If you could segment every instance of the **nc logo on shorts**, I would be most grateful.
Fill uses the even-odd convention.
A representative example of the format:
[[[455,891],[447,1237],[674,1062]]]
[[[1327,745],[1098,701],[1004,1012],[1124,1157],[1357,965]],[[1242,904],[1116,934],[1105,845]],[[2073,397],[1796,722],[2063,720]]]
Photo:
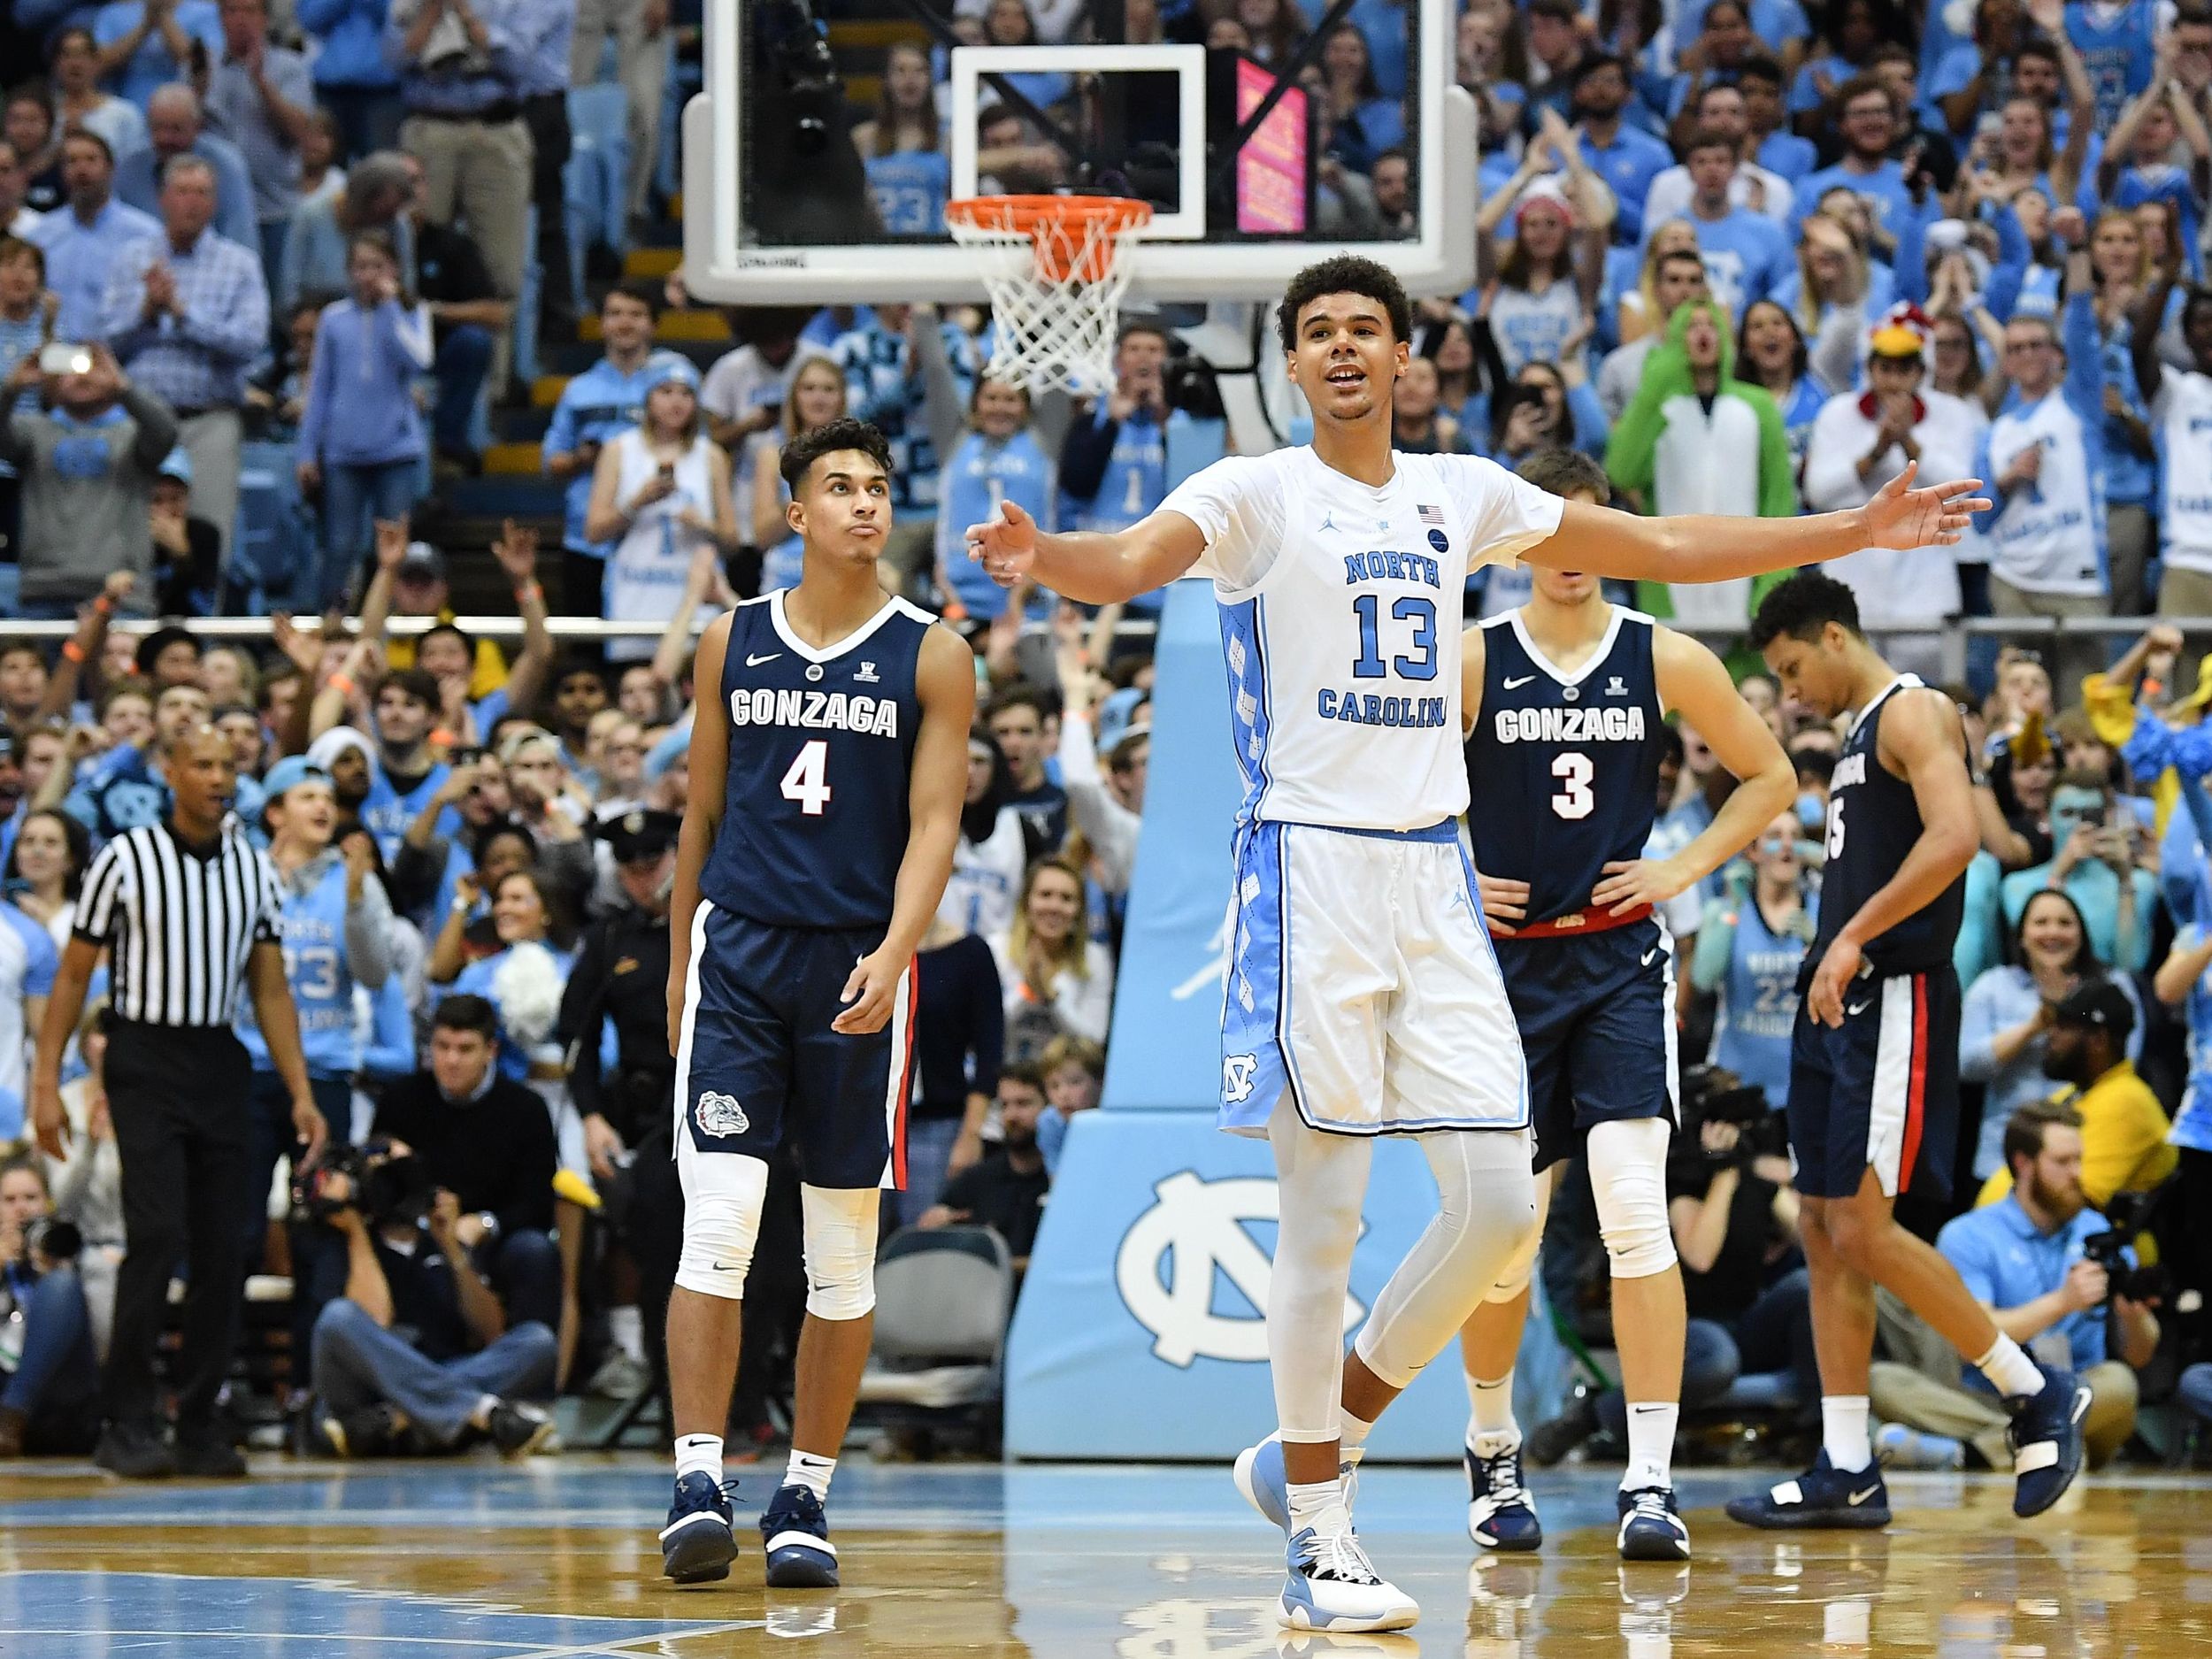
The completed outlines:
[[[1227,1104],[1240,1104],[1252,1094],[1257,1066],[1256,1056],[1248,1054],[1225,1056],[1223,1064],[1223,1097]]]
[[[1266,1316],[1272,1263],[1249,1233],[1246,1223],[1278,1221],[1280,1198],[1275,1179],[1264,1178],[1233,1178],[1208,1181],[1188,1169],[1167,1177],[1154,1187],[1156,1203],[1133,1224],[1117,1252],[1116,1285],[1128,1311],[1156,1337],[1152,1350],[1159,1360],[1186,1369],[1198,1357],[1256,1364],[1267,1360]],[[1346,1295],[1341,1326],[1348,1333],[1365,1314],[1359,1302]],[[1234,1287],[1237,1296],[1216,1297],[1216,1270]],[[1251,1311],[1224,1314],[1216,1306],[1236,1309],[1240,1300]],[[1173,1277],[1163,1282],[1164,1264]]]
[[[695,1119],[701,1132],[709,1137],[726,1137],[744,1134],[749,1128],[749,1119],[735,1097],[719,1092],[709,1091],[701,1095],[695,1109]]]

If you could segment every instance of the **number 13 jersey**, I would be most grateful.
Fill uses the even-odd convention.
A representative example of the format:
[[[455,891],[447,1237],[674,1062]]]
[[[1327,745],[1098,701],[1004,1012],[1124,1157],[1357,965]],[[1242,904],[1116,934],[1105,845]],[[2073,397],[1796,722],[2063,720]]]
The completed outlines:
[[[1469,803],[1460,744],[1459,634],[1466,574],[1484,564],[1509,564],[1556,531],[1563,503],[1484,458],[1393,453],[1394,476],[1379,489],[1341,474],[1304,447],[1217,462],[1181,484],[1162,505],[1196,524],[1207,546],[1194,572],[1214,579],[1227,661],[1233,734],[1247,790],[1239,818],[1385,832],[1425,828],[1459,816]]]
[[[717,906],[769,926],[863,930],[887,926],[908,837],[911,759],[921,713],[915,678],[921,643],[934,618],[902,599],[892,598],[853,634],[819,650],[802,642],[783,615],[784,591],[739,604],[733,613],[719,689],[730,729],[725,810],[702,875],[702,893]]]
[[[1572,675],[1559,671],[1532,641],[1517,610],[1484,623],[1485,660],[1482,706],[1465,748],[1465,768],[1475,794],[1470,826],[1477,870],[1486,875],[1530,882],[1526,924],[1540,923],[1586,910],[1605,864],[1640,858],[1655,819],[1662,714],[1654,664],[1654,622],[1647,615],[1615,607],[1607,634],[1588,660]]]

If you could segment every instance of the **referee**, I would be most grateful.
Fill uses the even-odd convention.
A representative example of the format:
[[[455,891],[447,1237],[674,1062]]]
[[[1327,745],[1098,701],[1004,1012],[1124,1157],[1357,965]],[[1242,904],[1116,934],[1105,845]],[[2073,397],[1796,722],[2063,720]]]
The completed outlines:
[[[107,1422],[95,1460],[125,1477],[242,1475],[244,1460],[212,1420],[239,1325],[242,1268],[239,1216],[250,1208],[249,1139],[250,1061],[231,1025],[239,992],[246,989],[291,1102],[291,1120],[311,1158],[322,1145],[325,1126],[311,1094],[276,930],[281,899],[271,866],[227,814],[238,777],[230,741],[211,726],[196,722],[168,738],[159,754],[173,798],[169,816],[111,840],[91,864],[37,1043],[32,1084],[32,1121],[40,1147],[58,1157],[70,1138],[58,1087],[62,1056],[103,949],[111,963],[111,1026],[104,1077],[121,1162],[127,1254],[119,1276],[104,1403]],[[174,1448],[165,1440],[152,1369],[171,1273],[180,1256],[188,1262],[188,1288],[176,1368],[178,1417]]]

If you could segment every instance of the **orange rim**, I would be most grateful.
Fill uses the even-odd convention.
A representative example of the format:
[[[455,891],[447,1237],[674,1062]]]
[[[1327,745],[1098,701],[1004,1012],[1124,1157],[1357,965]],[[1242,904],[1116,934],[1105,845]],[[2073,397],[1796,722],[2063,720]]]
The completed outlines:
[[[947,219],[977,229],[1029,236],[1040,275],[1059,282],[1073,276],[1087,283],[1101,280],[1110,270],[1120,234],[1148,222],[1154,211],[1148,203],[1132,198],[1047,195],[1002,195],[956,199],[946,204]],[[1100,226],[1103,233],[1094,240],[1090,228]]]

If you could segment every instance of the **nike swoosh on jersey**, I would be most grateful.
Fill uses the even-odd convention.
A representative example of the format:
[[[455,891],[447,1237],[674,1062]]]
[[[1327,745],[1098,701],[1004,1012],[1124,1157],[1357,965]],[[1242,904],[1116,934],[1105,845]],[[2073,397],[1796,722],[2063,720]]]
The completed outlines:
[[[1515,678],[1507,678],[1502,682],[1502,688],[1510,691],[1532,681],[1536,676],[1532,674]]]
[[[1655,959],[1659,953],[1658,949],[1655,949],[1643,954],[1640,958],[1640,965],[1647,966]]]
[[[749,653],[746,658],[747,667],[757,666],[779,659],[782,652],[757,656]]]
[[[1863,1002],[1858,1004],[1847,1006],[1846,1010],[1847,1014],[1855,1017],[1862,1013],[1871,1005],[1870,1002]]]

